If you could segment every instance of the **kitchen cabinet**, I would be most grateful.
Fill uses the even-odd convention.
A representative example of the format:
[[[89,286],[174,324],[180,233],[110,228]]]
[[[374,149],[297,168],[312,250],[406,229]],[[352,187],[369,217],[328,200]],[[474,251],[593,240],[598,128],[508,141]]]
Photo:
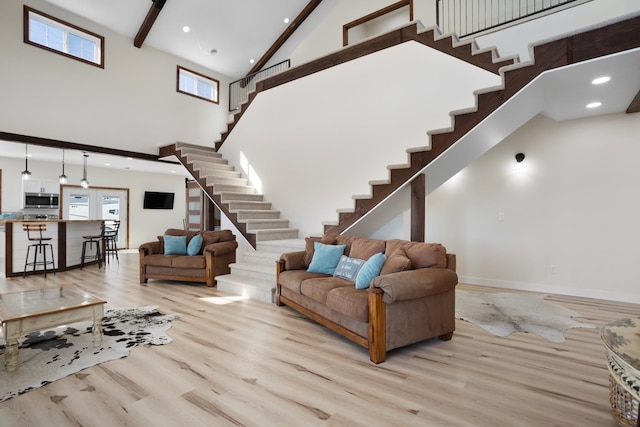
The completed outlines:
[[[58,181],[50,180],[30,180],[26,181],[23,181],[23,192],[28,193],[53,193],[58,194],[60,191],[60,185]]]

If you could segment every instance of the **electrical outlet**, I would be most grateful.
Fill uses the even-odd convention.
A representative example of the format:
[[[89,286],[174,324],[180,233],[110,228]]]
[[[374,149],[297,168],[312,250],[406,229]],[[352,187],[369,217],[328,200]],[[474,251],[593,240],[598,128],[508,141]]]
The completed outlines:
[[[498,221],[504,221],[504,213],[503,211],[499,211],[498,214]]]
[[[552,265],[551,264],[550,269],[551,274],[557,274],[557,267],[556,265]]]

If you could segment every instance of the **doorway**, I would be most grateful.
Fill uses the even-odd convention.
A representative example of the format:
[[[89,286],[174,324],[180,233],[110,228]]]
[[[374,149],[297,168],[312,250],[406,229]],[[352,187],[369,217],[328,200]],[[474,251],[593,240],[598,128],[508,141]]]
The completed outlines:
[[[61,197],[61,218],[67,220],[120,220],[120,232],[118,233],[117,246],[119,249],[128,248],[128,235],[129,189],[94,187],[86,189],[76,186],[63,185]]]

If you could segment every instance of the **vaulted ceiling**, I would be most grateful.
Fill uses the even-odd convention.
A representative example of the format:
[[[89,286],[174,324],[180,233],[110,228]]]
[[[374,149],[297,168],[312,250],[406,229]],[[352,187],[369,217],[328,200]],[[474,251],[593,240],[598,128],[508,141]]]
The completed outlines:
[[[151,8],[162,6],[141,45],[155,48],[185,59],[235,79],[243,77],[254,67],[250,60],[258,61],[262,56],[305,8],[310,0],[244,0],[238,1],[216,0],[123,0],[44,0],[50,3],[97,23],[115,32],[130,38],[133,43]],[[313,16],[281,50],[274,60],[285,59],[303,37],[304,31],[313,27]],[[189,26],[189,32],[182,31],[185,26]],[[212,56],[212,49],[217,52]]]

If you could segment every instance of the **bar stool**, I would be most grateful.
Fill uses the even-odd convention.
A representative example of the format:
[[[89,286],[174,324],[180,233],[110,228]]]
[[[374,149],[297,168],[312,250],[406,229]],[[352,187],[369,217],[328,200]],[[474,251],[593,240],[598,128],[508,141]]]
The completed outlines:
[[[102,266],[102,254],[101,247],[103,243],[105,232],[105,226],[104,221],[101,225],[101,233],[97,235],[86,235],[81,237],[84,239],[82,248],[81,261],[81,269],[83,269],[86,257],[88,257],[92,260],[98,260],[98,267],[101,268]],[[96,247],[94,255],[86,255],[86,250],[88,245],[91,249],[94,243]]]
[[[37,242],[28,245],[23,274],[23,277],[26,277],[27,266],[33,266],[33,270],[35,273],[37,265],[42,265],[44,269],[44,276],[47,277],[47,265],[52,264],[55,271],[55,265],[53,247],[52,243],[44,243],[50,241],[54,238],[43,236],[43,231],[46,231],[46,224],[42,223],[23,223],[23,231],[27,231],[27,238],[29,242]],[[33,261],[29,263],[29,255],[32,247],[34,250]],[[47,261],[47,246],[51,252],[51,260]],[[37,261],[39,251],[43,256],[43,261]]]
[[[114,255],[119,264],[118,250],[117,246],[120,221],[118,220],[112,220],[114,221],[109,221],[109,225],[105,225],[104,237],[104,249],[106,261],[109,262],[110,257]]]

